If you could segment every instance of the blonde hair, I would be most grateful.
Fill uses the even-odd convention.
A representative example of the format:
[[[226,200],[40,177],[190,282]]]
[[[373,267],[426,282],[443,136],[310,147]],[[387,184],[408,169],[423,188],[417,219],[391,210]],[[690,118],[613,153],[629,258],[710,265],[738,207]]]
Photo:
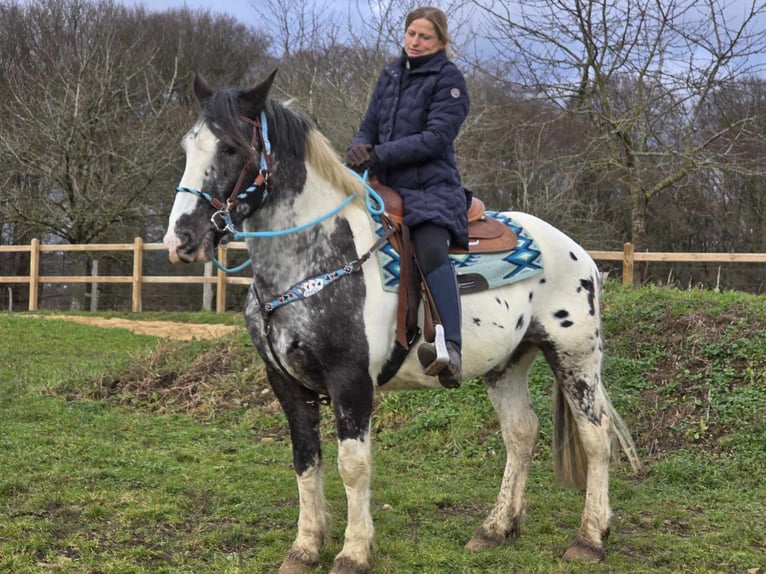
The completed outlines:
[[[405,32],[414,20],[421,19],[426,19],[432,23],[439,39],[445,46],[451,43],[451,39],[448,30],[447,17],[445,13],[439,8],[431,6],[424,6],[412,10],[407,16],[405,20]]]

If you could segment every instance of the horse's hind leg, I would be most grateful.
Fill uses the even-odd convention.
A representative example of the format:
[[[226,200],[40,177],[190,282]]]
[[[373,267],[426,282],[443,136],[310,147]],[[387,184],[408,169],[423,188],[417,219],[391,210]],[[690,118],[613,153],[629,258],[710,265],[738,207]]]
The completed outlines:
[[[557,383],[554,392],[554,463],[559,480],[585,489],[585,504],[578,533],[569,549],[564,554],[564,559],[596,562],[604,559],[603,540],[608,533],[611,514],[608,491],[613,407],[603,388],[600,377],[601,353],[597,350],[586,355],[575,352],[559,355],[554,371]]]
[[[315,393],[288,380],[272,369],[268,369],[269,381],[287,417],[290,429],[293,448],[293,462],[297,478],[299,494],[299,515],[297,536],[279,569],[279,574],[304,574],[319,565],[321,550],[329,536],[329,524],[323,488],[323,478],[319,432],[320,414],[318,397]]]
[[[494,508],[465,547],[470,550],[491,549],[518,537],[522,518],[525,512],[524,492],[528,477],[533,451],[539,433],[539,422],[532,406],[527,384],[528,372],[538,351],[534,346],[518,350],[505,371],[490,373],[484,376],[489,397],[499,417],[502,434],[507,453],[506,465],[499,493]]]

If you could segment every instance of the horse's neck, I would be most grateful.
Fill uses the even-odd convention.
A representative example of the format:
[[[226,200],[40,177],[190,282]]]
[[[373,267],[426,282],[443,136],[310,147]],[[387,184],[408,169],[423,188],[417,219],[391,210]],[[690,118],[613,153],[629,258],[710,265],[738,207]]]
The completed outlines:
[[[371,229],[365,234],[364,224],[369,228],[369,221],[365,212],[355,201],[347,205],[337,214],[324,219],[323,217],[341,205],[347,197],[337,190],[325,184],[315,184],[308,181],[299,193],[287,188],[248,220],[244,226],[245,231],[276,232],[308,226],[289,234],[249,239],[248,246],[257,282],[265,289],[275,291],[283,290],[306,278],[330,272],[357,258],[358,248],[354,241],[365,235],[372,237]]]

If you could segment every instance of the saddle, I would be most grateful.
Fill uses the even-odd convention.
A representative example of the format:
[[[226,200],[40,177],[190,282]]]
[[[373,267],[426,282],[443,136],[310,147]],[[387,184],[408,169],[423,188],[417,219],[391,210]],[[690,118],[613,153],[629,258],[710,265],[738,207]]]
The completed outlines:
[[[494,253],[511,251],[516,246],[518,239],[514,231],[496,219],[486,216],[484,203],[478,197],[473,197],[467,212],[469,241],[467,250],[458,246],[450,247],[450,253]],[[387,217],[393,224],[402,225],[404,216],[404,208],[402,196],[395,190],[380,183],[376,178],[370,182],[371,187],[380,195],[384,202],[384,210]],[[394,243],[394,247],[401,253],[400,245]]]
[[[421,334],[418,325],[418,314],[421,298],[425,300],[424,313],[424,338],[431,343],[434,339],[435,324],[439,322],[438,313],[416,258],[411,242],[408,226],[403,223],[404,215],[403,199],[398,192],[373,178],[370,182],[371,187],[379,194],[384,203],[384,213],[381,217],[381,222],[388,232],[389,240],[400,255],[400,278],[398,296],[396,343],[391,354],[378,377],[378,384],[382,385],[394,376]],[[467,212],[469,244],[468,249],[452,246],[449,252],[458,254],[507,252],[515,248],[518,239],[513,230],[495,219],[485,215],[485,205],[474,196]],[[477,281],[469,277],[468,282],[473,286]],[[481,286],[468,289],[482,290]]]

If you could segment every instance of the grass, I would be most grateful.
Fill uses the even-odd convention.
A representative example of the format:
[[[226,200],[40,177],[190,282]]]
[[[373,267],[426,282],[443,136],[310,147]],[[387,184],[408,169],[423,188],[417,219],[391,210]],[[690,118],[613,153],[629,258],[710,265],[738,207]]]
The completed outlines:
[[[609,284],[605,292],[604,319],[607,354],[603,376],[614,402],[632,430],[646,466],[641,476],[632,476],[624,462],[614,463],[610,493],[615,516],[604,564],[568,565],[558,558],[578,528],[583,493],[555,485],[550,460],[550,373],[541,362],[532,370],[531,393],[543,427],[527,490],[528,514],[519,540],[489,553],[468,553],[461,549],[493,504],[504,465],[504,450],[498,425],[479,380],[470,382],[457,391],[384,394],[376,408],[372,505],[377,534],[376,573],[625,572],[743,573],[766,566],[766,488],[762,482],[766,452],[766,301],[743,294],[649,288],[633,290]],[[62,321],[40,321],[17,315],[0,316],[0,571],[18,573],[274,573],[295,536],[297,493],[285,423],[243,332],[214,341],[167,342],[117,329],[103,329]],[[329,407],[324,407],[326,490],[334,520],[331,542],[322,554],[322,569],[326,571],[340,548],[345,522],[345,493],[334,466],[337,452]],[[190,321],[239,324],[239,317],[195,313]],[[187,314],[141,314],[142,319],[187,320]]]

